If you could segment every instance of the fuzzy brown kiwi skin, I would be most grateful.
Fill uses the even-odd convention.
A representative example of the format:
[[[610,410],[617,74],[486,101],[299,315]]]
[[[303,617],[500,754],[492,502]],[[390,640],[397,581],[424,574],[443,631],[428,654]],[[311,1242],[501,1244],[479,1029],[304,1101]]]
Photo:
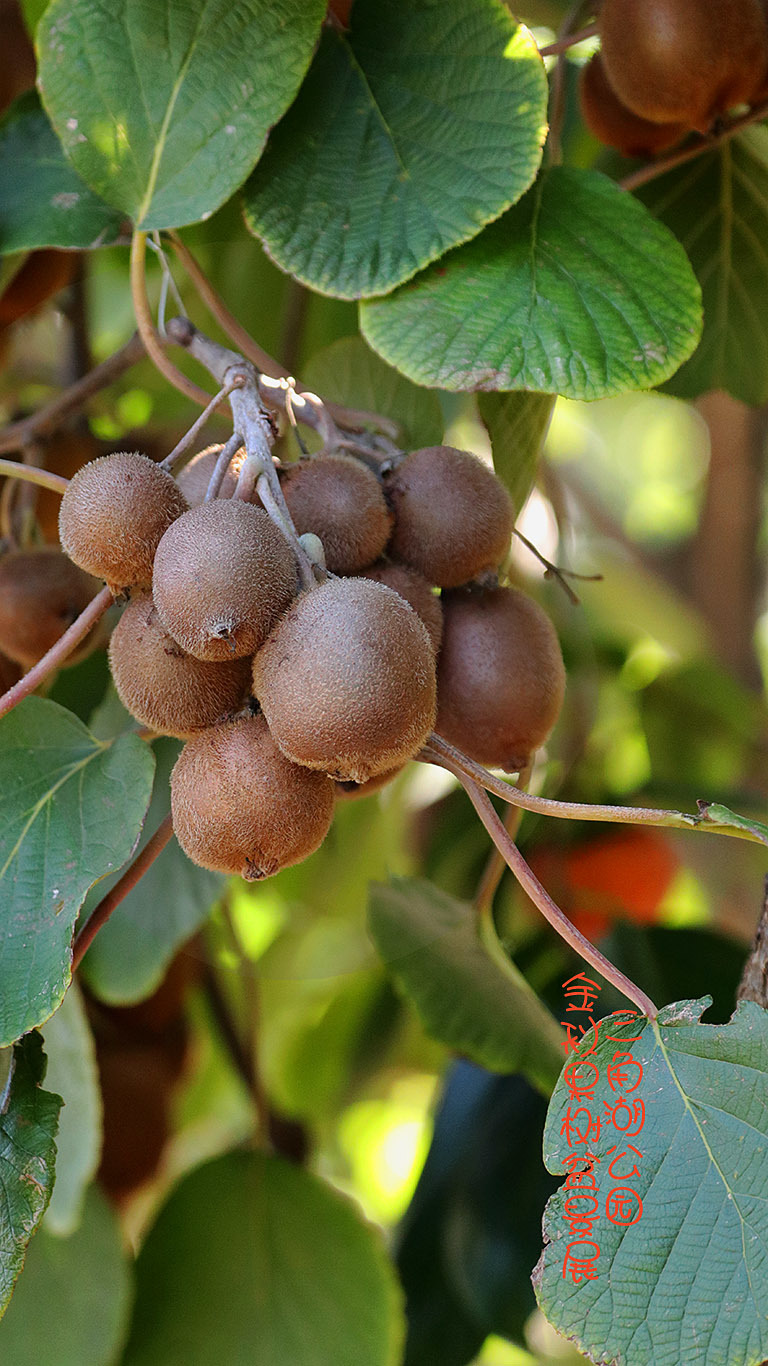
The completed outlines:
[[[381,583],[391,588],[407,601],[423,622],[426,628],[436,655],[440,647],[443,625],[440,597],[432,591],[431,586],[423,576],[406,565],[386,560],[380,560],[364,571],[362,577]]]
[[[216,662],[201,661],[186,653],[164,629],[149,594],[130,601],[112,635],[108,653],[113,680],[121,702],[135,719],[158,733],[184,739],[235,712],[247,698],[250,686],[250,660],[239,659]]]
[[[204,502],[211,479],[214,473],[220,452],[224,447],[220,444],[207,447],[196,455],[176,476],[176,480],[190,507],[198,506]],[[239,473],[245,458],[245,451],[242,447],[234,456],[222,483],[218,496],[226,500],[234,496]]]
[[[493,472],[471,453],[451,447],[427,447],[412,452],[387,476],[385,491],[396,520],[388,549],[389,556],[415,568],[429,583],[445,588],[457,587],[498,566],[506,556],[514,523],[514,510],[508,492]]]
[[[759,88],[768,60],[768,31],[759,0],[669,0],[604,0],[599,19],[603,61],[608,79],[621,102],[638,115],[657,123],[679,122],[704,134],[718,115],[741,103],[749,103]]]
[[[376,793],[395,779],[403,770],[406,765],[398,765],[397,767],[375,776],[362,783],[358,783],[351,781],[335,781],[334,785],[336,793],[337,800],[342,801],[358,800]]]
[[[565,687],[565,671],[556,632],[546,613],[527,595],[516,589],[499,587],[488,589],[466,589],[443,595],[444,635],[438,666],[438,695],[437,732],[480,764],[516,772],[528,763],[535,750],[548,738],[561,710]]]
[[[611,87],[600,55],[598,51],[582,69],[579,82],[580,107],[585,124],[598,140],[630,157],[647,157],[659,154],[675,145],[685,136],[687,129],[681,122],[655,123],[641,117],[624,106]]]
[[[67,556],[55,547],[45,547],[30,551],[11,552],[0,559],[0,649],[11,659],[28,669],[44,656],[85,608],[100,588],[99,581],[77,567]],[[82,646],[69,658],[68,663],[76,662],[94,648],[101,636],[99,630],[91,632]]]
[[[259,648],[297,591],[297,563],[285,537],[263,510],[239,500],[215,500],[190,510],[170,527],[159,544],[155,558],[152,595],[163,626],[187,652],[203,660],[225,660],[251,655]]]
[[[431,731],[435,713],[435,655],[424,624],[401,596],[385,586],[362,578],[332,579],[302,595],[280,621],[253,661],[253,690],[262,707],[276,744],[295,762],[327,772],[340,781],[364,782],[413,758]]]
[[[309,856],[320,846],[331,824],[335,798],[333,782],[325,775],[296,765],[287,760],[273,742],[263,715],[245,717],[204,731],[186,743],[171,773],[171,803],[174,831],[185,854],[199,866],[229,874],[238,874],[250,881],[262,879]]]
[[[97,458],[84,466],[72,479],[62,499],[59,517],[59,534],[62,547],[74,563],[105,582],[117,595],[130,587],[148,588],[152,580],[152,566],[157,547],[165,531],[189,506],[171,475],[147,457],[137,452],[121,452]]]
[[[281,476],[281,484],[285,499],[298,533],[314,533],[322,540],[327,568],[333,573],[354,574],[373,563],[382,552],[389,538],[393,519],[376,476],[358,460],[342,454],[304,458],[286,469]]]

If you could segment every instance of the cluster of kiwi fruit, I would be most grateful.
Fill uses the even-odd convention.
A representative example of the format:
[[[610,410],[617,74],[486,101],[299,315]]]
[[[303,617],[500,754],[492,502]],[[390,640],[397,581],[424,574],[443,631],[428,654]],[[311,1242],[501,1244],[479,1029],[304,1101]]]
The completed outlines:
[[[706,134],[719,119],[738,106],[760,104],[768,95],[768,0],[623,0],[604,0],[597,18],[601,47],[582,70],[580,85],[581,108],[586,124],[599,140],[629,156],[653,156],[677,145],[691,130]]]
[[[491,470],[472,454],[446,446],[415,450],[381,464],[335,451],[278,466],[281,490],[297,536],[292,540],[259,503],[236,496],[238,456],[215,498],[206,497],[219,449],[202,452],[176,478],[143,454],[118,452],[86,464],[71,480],[60,509],[60,543],[78,571],[101,579],[127,603],[110,641],[110,665],[117,692],[129,712],[149,730],[186,740],[171,777],[172,818],[177,839],[194,863],[254,881],[312,854],[328,833],[337,797],[366,793],[388,781],[422,750],[433,728],[478,762],[517,772],[548,736],[562,704],[566,676],[555,630],[544,611],[522,591],[500,585],[497,571],[507,555],[515,515],[507,491]],[[297,556],[299,543],[316,546],[312,584],[299,579]]]

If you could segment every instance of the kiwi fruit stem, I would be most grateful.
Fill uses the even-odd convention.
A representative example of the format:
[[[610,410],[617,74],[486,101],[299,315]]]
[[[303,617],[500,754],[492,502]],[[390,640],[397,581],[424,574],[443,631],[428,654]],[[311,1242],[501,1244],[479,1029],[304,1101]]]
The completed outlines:
[[[112,604],[113,598],[111,590],[106,587],[100,591],[48,652],[10,689],[0,699],[0,716],[4,715],[35,690],[48,676],[62,665]]]

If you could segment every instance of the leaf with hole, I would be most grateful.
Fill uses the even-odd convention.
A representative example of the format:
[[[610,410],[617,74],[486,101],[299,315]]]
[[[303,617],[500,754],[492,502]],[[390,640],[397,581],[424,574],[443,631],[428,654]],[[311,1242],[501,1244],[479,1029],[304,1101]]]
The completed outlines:
[[[0,1189],[3,1215],[0,1219],[0,1317],[4,1313],[25,1258],[28,1243],[41,1221],[50,1197],[54,1179],[56,1155],[55,1139],[62,1098],[42,1089],[46,1063],[40,1034],[31,1033],[0,1057],[0,1070],[6,1074],[0,1096]]]
[[[711,997],[665,1007],[655,1021],[600,1020],[596,1050],[591,1032],[573,1056],[579,1082],[600,1073],[592,1096],[576,1099],[562,1077],[550,1103],[544,1141],[545,1163],[554,1175],[585,1168],[568,1157],[587,1150],[576,1136],[590,1121],[573,1113],[582,1105],[601,1125],[589,1134],[588,1146],[598,1160],[592,1169],[596,1190],[562,1186],[548,1204],[544,1223],[545,1249],[533,1279],[540,1305],[550,1322],[593,1360],[623,1366],[760,1366],[768,1354],[768,1279],[765,1274],[768,1233],[768,1013],[752,1002],[742,1002],[728,1025],[705,1025],[699,1020]],[[595,1279],[563,1271],[570,1242],[574,1257],[598,1247]],[[597,1212],[591,1233],[571,1233],[568,1220]]]
[[[150,796],[154,766],[152,751],[134,735],[125,735],[110,743],[99,743],[76,717],[51,701],[28,697],[0,721],[0,980],[0,1043],[10,1042],[49,1017],[61,1001],[71,978],[72,929],[88,888],[126,862],[135,847]]]
[[[547,1095],[561,1070],[563,1053],[562,1032],[553,1018],[469,904],[455,900],[426,881],[397,878],[388,884],[371,884],[369,902],[369,930],[383,961],[416,1009],[429,1035],[492,1071],[523,1073]]]
[[[526,196],[499,221],[386,298],[361,303],[361,329],[367,341],[385,360],[417,383],[452,390],[527,390],[587,400],[656,385],[669,378],[695,347],[701,331],[701,292],[685,253],[672,234],[639,203],[598,172],[556,166],[542,173]]]
[[[515,23],[498,0],[364,0],[355,0],[349,33],[326,30],[310,72],[294,105],[270,137],[267,150],[244,191],[246,222],[280,267],[320,292],[350,299],[388,291],[460,242],[466,241],[518,199],[531,184],[540,161],[546,125],[547,83],[543,64],[530,34]]]
[[[128,214],[141,230],[179,227],[209,216],[241,185],[259,157],[270,127],[281,117],[293,99],[309,63],[326,6],[319,0],[188,0],[116,0],[108,5],[95,0],[53,0],[41,19],[37,32],[42,99],[67,156],[84,180],[110,204]]]

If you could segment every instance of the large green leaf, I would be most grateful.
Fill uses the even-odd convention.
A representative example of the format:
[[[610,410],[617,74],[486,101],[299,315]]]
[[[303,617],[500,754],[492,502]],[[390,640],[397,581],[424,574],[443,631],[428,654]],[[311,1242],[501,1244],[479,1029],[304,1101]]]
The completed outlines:
[[[768,127],[755,125],[689,164],[654,180],[637,192],[655,215],[675,233],[687,251],[703,291],[704,327],[700,345],[667,386],[669,392],[690,399],[710,390],[723,389],[750,405],[768,401],[768,314],[764,306],[768,288]]]
[[[510,393],[483,393],[478,396],[478,407],[491,439],[494,468],[511,495],[516,514],[520,512],[534,482],[539,457],[554,406],[554,396],[519,391]]]
[[[472,906],[455,900],[424,880],[397,879],[388,884],[371,884],[369,908],[369,929],[386,966],[415,1005],[427,1033],[493,1072],[524,1072],[536,1086],[548,1095],[562,1067],[563,1047],[560,1027],[498,944],[480,924]]]
[[[0,1329],[0,1359],[9,1366],[113,1366],[124,1337],[130,1302],[130,1278],[117,1219],[96,1188],[90,1188],[81,1225],[74,1235],[65,1239],[54,1236],[45,1225],[32,1242],[21,1277]]]
[[[5,1063],[10,1065],[0,1097],[0,1186],[2,1215],[0,1219],[0,1317],[7,1306],[15,1281],[23,1266],[28,1243],[43,1217],[53,1186],[56,1155],[55,1141],[62,1098],[41,1089],[46,1063],[40,1035],[33,1032],[16,1044]]]
[[[0,123],[0,252],[4,254],[44,247],[69,248],[91,248],[112,242],[119,236],[123,219],[121,214],[106,204],[89,189],[67,160],[35,92],[28,92],[15,101]]]
[[[303,381],[327,401],[363,409],[392,419],[399,424],[401,441],[404,447],[415,448],[439,444],[442,439],[444,424],[439,400],[434,392],[415,386],[373,352],[360,337],[344,337],[311,356],[303,369]]]
[[[245,190],[246,221],[281,267],[320,292],[350,298],[386,292],[459,243],[467,240],[519,198],[530,185],[539,165],[546,126],[547,84],[543,65],[528,30],[517,27],[499,0],[372,0],[355,0],[349,34],[327,30],[299,98],[271,137],[265,154]]]
[[[599,1136],[591,1133],[588,1145],[598,1160],[594,1168],[598,1217],[590,1236],[599,1249],[596,1280],[563,1277],[564,1258],[572,1236],[567,1223],[565,1199],[578,1196],[572,1215],[587,1212],[584,1193],[562,1187],[548,1204],[545,1219],[545,1249],[535,1277],[540,1305],[553,1325],[595,1360],[627,1366],[759,1366],[768,1355],[768,1014],[750,1001],[742,1003],[728,1025],[702,1025],[699,1020],[711,997],[664,1008],[656,1022],[618,1023],[615,1016],[600,1022],[596,1052],[585,1053],[595,1040],[590,1033],[574,1055],[600,1070],[594,1099],[574,1099],[562,1078],[552,1097],[544,1141],[545,1162],[554,1174],[564,1174],[569,1150],[584,1154],[585,1146],[563,1131],[567,1116],[581,1106],[602,1120]],[[608,1218],[607,1198],[614,1187],[633,1189],[642,1201],[642,1214],[634,1223],[621,1225]],[[607,1071],[616,1052],[632,1054],[626,1081]],[[637,1042],[610,1042],[608,1032],[623,1040],[639,1035]],[[588,1122],[584,1114],[575,1121],[583,1131]],[[613,1106],[623,1104],[613,1124]],[[608,1169],[626,1152],[615,1171]],[[633,1109],[639,1100],[645,1113]]]
[[[692,353],[701,332],[700,290],[685,253],[671,233],[638,202],[599,172],[556,167],[542,173],[529,193],[497,223],[387,298],[361,304],[361,325],[364,336],[381,356],[417,383],[454,390],[529,390],[589,400],[662,383]]]
[[[87,889],[95,882],[125,863],[135,846],[150,796],[154,761],[150,748],[134,735],[124,735],[109,745],[97,741],[77,718],[53,702],[28,697],[0,721],[0,1043],[8,1043],[47,1019],[60,1003],[70,979],[72,930]]]
[[[326,5],[320,0],[185,0],[52,0],[37,29],[42,97],[65,151],[88,184],[143,229],[173,228],[207,217],[238,188],[257,161],[270,127],[279,119],[293,99],[310,60]]]
[[[67,1236],[73,1233],[80,1223],[85,1192],[97,1169],[101,1151],[101,1098],[94,1045],[78,986],[73,982],[60,1006],[46,1023],[43,1032],[48,1063],[46,1078],[48,1087],[64,1099],[57,1140],[56,1183],[45,1217],[45,1227],[53,1234]]]
[[[266,1366],[394,1366],[400,1361],[403,1331],[399,1289],[378,1234],[361,1220],[351,1203],[309,1173],[263,1153],[241,1152],[219,1158],[194,1171],[174,1191],[145,1240],[137,1264],[137,1295],[133,1326],[123,1366],[158,1366],[159,1362],[217,1366],[256,1363]]]
[[[176,841],[172,839],[133,889],[117,907],[107,923],[100,930],[83,961],[82,973],[90,989],[101,999],[112,1004],[127,1004],[143,999],[158,987],[176,950],[191,937],[207,917],[225,882],[224,876],[193,866]],[[157,765],[153,794],[139,847],[141,849],[170,810],[169,775],[181,747],[179,742],[164,737],[153,745]],[[103,882],[86,900],[84,911],[85,918],[115,879]]]

